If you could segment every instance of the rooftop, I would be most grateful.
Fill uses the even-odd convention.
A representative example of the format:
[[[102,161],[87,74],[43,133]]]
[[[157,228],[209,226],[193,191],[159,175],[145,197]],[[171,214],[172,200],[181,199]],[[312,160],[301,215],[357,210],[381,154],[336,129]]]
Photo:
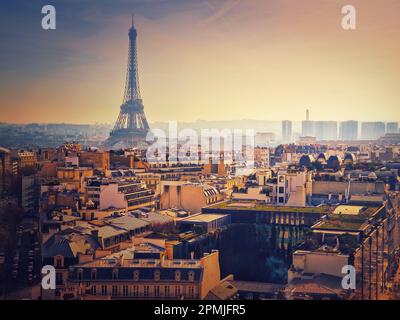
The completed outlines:
[[[110,226],[106,225],[108,226],[103,226],[99,228],[98,229],[98,233],[99,237],[103,238],[107,238],[123,234],[127,231],[123,230],[119,230],[111,226]]]
[[[106,219],[104,220],[108,221],[111,225],[127,230],[133,230],[146,227],[149,223],[140,219],[133,217],[129,215],[119,217]]]
[[[234,296],[237,292],[237,290],[231,283],[231,281],[222,281],[222,282],[212,289],[207,295],[206,299],[211,299],[209,298],[215,297],[218,299],[223,300],[227,300]]]
[[[72,229],[69,229],[62,232],[55,234],[48,239],[43,245],[42,252],[44,257],[53,257],[57,255],[62,255],[67,258],[77,257],[78,253],[85,253],[89,250],[96,250],[99,246],[97,242],[89,236],[81,234],[76,232]]]
[[[163,268],[180,268],[199,269],[202,267],[199,260],[173,260],[147,259],[120,259],[113,257],[105,257],[107,258],[100,259],[93,261],[80,265],[82,267],[125,267],[156,268],[154,267]]]
[[[284,288],[284,285],[280,284],[269,283],[259,282],[250,281],[232,280],[234,281],[229,281],[240,291],[254,292],[263,293],[274,293],[283,288]]]
[[[341,284],[342,278],[329,275],[325,274],[318,274],[320,275],[315,275],[310,279],[294,279],[291,283],[287,285],[285,289],[285,293],[291,295],[329,295],[340,296],[343,291]]]
[[[350,206],[338,206],[332,215],[327,216],[327,218],[315,224],[312,229],[316,230],[320,230],[322,229],[326,230],[331,229],[341,231],[354,231],[358,232],[366,229],[368,225],[368,220],[378,211],[379,207],[372,207]]]
[[[318,223],[311,228],[314,229],[330,229],[348,231],[362,231],[364,228],[365,221],[344,221],[337,219],[333,220],[325,220]]]
[[[170,217],[165,215],[160,214],[156,212],[148,212],[146,215],[140,216],[137,218],[153,225],[156,224],[165,224],[173,222],[173,218]]]
[[[360,211],[365,207],[359,206],[353,206],[343,205],[339,205],[334,211],[333,213],[336,214],[341,214],[356,215],[360,214]]]
[[[265,204],[244,202],[222,202],[207,208],[220,209],[231,209],[235,210],[258,211],[263,211],[286,212],[294,212],[315,213],[328,213],[328,209],[326,206],[308,207],[281,206],[277,206]]]
[[[197,215],[193,215],[187,218],[182,219],[182,221],[199,222],[210,222],[215,220],[220,219],[226,216],[227,215],[215,214],[195,214]]]

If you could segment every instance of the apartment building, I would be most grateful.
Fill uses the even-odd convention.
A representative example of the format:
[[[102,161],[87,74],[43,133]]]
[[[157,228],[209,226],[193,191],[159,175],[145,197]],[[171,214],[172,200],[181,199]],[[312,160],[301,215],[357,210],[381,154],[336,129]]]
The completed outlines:
[[[169,260],[165,258],[165,252],[152,245],[152,250],[129,250],[117,253],[98,260],[73,266],[69,269],[68,278],[63,295],[64,299],[73,298],[84,299],[173,299],[177,300],[186,299],[204,299],[211,290],[220,284],[221,280],[219,262],[219,252],[215,250],[199,259],[179,259]]]
[[[107,209],[112,207],[117,209],[124,208],[128,211],[130,211],[145,207],[153,208],[155,204],[154,197],[154,192],[146,187],[145,183],[139,181],[134,178],[128,179],[91,178],[90,178],[85,181],[84,193],[85,191],[85,201],[93,203],[99,210]]]
[[[221,201],[222,197],[221,193],[215,188],[206,184],[177,181],[161,181],[161,209],[175,208],[193,212],[193,213],[197,213],[201,212],[201,208],[208,205]]]

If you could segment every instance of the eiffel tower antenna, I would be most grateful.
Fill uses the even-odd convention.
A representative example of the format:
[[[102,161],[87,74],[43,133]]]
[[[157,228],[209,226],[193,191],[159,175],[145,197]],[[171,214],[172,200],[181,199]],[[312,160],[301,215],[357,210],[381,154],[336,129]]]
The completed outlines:
[[[108,140],[106,141],[106,145],[111,147],[120,142],[127,144],[127,147],[132,147],[132,143],[136,143],[140,140],[144,140],[149,130],[149,126],[144,113],[144,108],[141,97],[139,83],[137,56],[137,31],[134,25],[134,15],[133,12],[131,16],[132,22],[131,27],[128,34],[129,38],[128,61],[127,66],[126,81],[122,104],[120,108],[120,112],[116,122]]]

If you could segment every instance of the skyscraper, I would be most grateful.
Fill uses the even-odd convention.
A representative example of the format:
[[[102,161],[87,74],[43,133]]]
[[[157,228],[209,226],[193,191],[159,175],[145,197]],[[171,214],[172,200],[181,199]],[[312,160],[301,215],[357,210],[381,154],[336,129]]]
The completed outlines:
[[[375,140],[385,135],[385,123],[383,122],[364,122],[362,123],[361,132],[361,139],[366,140]]]
[[[340,139],[346,141],[353,140],[357,140],[358,138],[358,121],[355,121],[351,120],[349,121],[345,121],[340,123],[340,130],[339,128],[340,134]]]
[[[309,109],[307,109],[306,112],[306,120],[303,120],[302,123],[302,135],[303,137],[308,136],[315,136],[315,126],[314,121],[310,121],[309,116]]]
[[[386,133],[399,133],[399,129],[398,122],[388,122],[386,126]]]
[[[315,135],[318,141],[319,140],[336,140],[337,138],[337,122],[335,121],[315,121],[314,125],[315,131]]]
[[[287,120],[283,120],[285,121],[282,121],[282,140],[284,143],[288,143],[292,141],[292,121]]]

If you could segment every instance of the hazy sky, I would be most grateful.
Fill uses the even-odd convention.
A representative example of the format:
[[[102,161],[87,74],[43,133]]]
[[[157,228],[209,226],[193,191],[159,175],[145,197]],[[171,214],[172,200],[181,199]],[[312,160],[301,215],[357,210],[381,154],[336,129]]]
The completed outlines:
[[[312,119],[329,120],[371,120],[400,121],[400,0],[394,0],[109,0],[68,0],[50,1],[13,0],[0,2],[0,122],[27,122],[110,123],[116,120],[122,100],[126,69],[130,12],[135,11],[138,36],[139,74],[142,97],[148,122],[175,120],[181,121],[238,119],[299,120],[305,118],[305,109],[310,107]],[[341,28],[341,6],[352,3],[357,9],[357,31],[346,31]],[[44,4],[53,4],[57,11],[57,30],[47,32],[41,28],[41,9]]]

